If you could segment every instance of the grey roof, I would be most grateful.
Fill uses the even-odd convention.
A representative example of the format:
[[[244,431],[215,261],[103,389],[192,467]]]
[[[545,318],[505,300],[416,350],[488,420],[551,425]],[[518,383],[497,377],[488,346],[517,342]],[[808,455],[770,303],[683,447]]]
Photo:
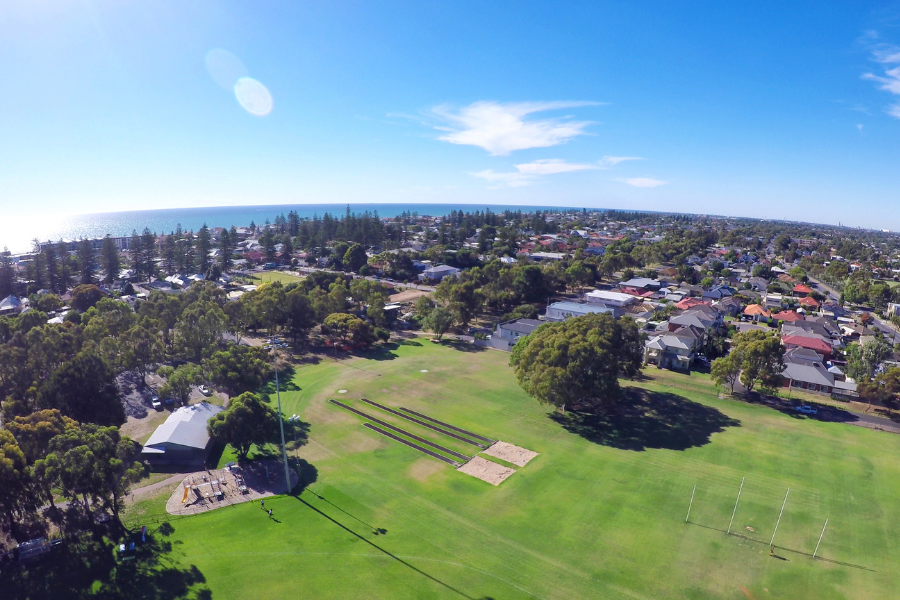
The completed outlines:
[[[782,375],[791,380],[834,387],[835,383],[834,377],[819,363],[807,363],[803,364],[795,363],[788,363]]]
[[[20,307],[22,303],[16,296],[11,295],[4,299],[0,303],[0,311],[7,310],[16,310]]]
[[[452,274],[460,271],[460,269],[447,265],[439,265],[426,269],[425,272],[430,274],[445,273]]]
[[[538,327],[544,323],[534,319],[519,319],[507,323],[503,323],[498,326],[510,331],[526,334],[530,334]]]
[[[614,310],[611,308],[595,304],[582,303],[562,301],[551,304],[547,309],[554,309],[568,312],[584,314],[593,313],[607,313],[614,314]]]
[[[639,278],[633,278],[629,280],[624,282],[620,282],[619,285],[624,286],[640,288],[653,287],[660,287],[661,284],[659,280],[637,277]]]
[[[207,421],[213,416],[224,410],[223,408],[206,402],[182,407],[172,412],[165,422],[157,428],[145,444],[145,448],[169,445],[176,445],[201,449],[205,449],[209,441],[209,436],[207,430]],[[160,448],[150,448],[149,451],[160,450]]]
[[[661,335],[650,338],[646,344],[646,347],[665,351],[669,347],[675,347],[683,349],[690,349],[691,346],[677,336],[671,335]]]
[[[712,324],[714,320],[707,317],[701,313],[687,313],[670,318],[670,323],[672,323],[685,326],[690,325],[704,329]]]

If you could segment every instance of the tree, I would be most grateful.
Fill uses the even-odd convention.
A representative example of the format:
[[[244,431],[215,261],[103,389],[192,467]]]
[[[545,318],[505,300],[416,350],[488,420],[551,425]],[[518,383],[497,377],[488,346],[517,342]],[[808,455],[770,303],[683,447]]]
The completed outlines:
[[[72,292],[72,298],[71,303],[72,307],[81,312],[84,312],[95,305],[107,295],[94,284],[80,284]]]
[[[209,230],[205,222],[197,234],[196,246],[197,262],[197,272],[206,274],[210,266],[210,260],[209,256],[211,249],[211,243]]]
[[[891,346],[880,335],[863,345],[856,343],[848,346],[846,352],[847,363],[846,368],[846,374],[858,382],[867,382],[873,379],[879,366],[892,354]]]
[[[346,266],[344,262],[344,258],[350,246],[347,242],[339,241],[334,244],[331,251],[333,259],[333,268],[336,270],[344,270]]]
[[[119,338],[120,360],[122,366],[135,371],[141,378],[142,385],[146,385],[145,379],[149,367],[165,359],[165,349],[159,335],[159,326],[152,327],[152,322],[146,322],[134,326],[125,332],[123,336]]]
[[[734,335],[731,351],[735,356],[734,360],[740,362],[740,381],[749,394],[757,384],[772,388],[777,387],[781,380],[785,366],[783,361],[784,349],[779,335],[760,330],[753,330]]]
[[[191,363],[185,363],[175,368],[168,366],[162,366],[157,370],[157,374],[166,378],[166,382],[159,390],[160,395],[166,398],[172,398],[178,401],[179,405],[185,405],[188,403],[193,386],[203,381],[203,374],[201,370],[198,366]]]
[[[101,249],[101,253],[104,277],[104,283],[111,284],[118,277],[120,270],[120,262],[118,250],[112,237],[108,234],[104,237]]]
[[[333,313],[326,318],[324,322],[324,326],[333,337],[335,341],[338,339],[345,341],[351,339],[356,343],[364,345],[369,345],[375,342],[377,338],[373,329],[370,324],[356,316],[345,313]]]
[[[272,368],[266,359],[266,352],[261,348],[232,344],[226,349],[217,351],[203,362],[203,368],[209,380],[214,384],[224,389],[232,396],[257,389],[264,384],[272,372]]]
[[[195,362],[200,362],[204,355],[211,354],[221,340],[226,329],[227,317],[218,304],[205,300],[199,300],[187,307],[182,313],[175,326],[176,343],[181,351]]]
[[[67,244],[61,240],[57,244],[56,251],[59,261],[58,279],[59,293],[64,294],[73,284],[73,273],[74,271],[69,253]]]
[[[728,385],[730,392],[734,393],[734,386],[739,377],[741,370],[741,362],[740,357],[737,353],[733,352],[732,353],[714,360],[711,365],[711,375],[713,382],[717,385]]]
[[[0,301],[13,293],[15,288],[15,272],[12,263],[11,254],[6,246],[0,254]]]
[[[232,241],[231,236],[228,230],[223,230],[219,240],[220,248],[220,262],[219,266],[222,273],[226,273],[231,269],[232,251]]]
[[[125,423],[125,414],[115,382],[115,373],[101,357],[86,348],[55,370],[49,378],[41,387],[38,396],[38,407],[43,408],[56,408],[63,414],[77,421],[117,426]]]
[[[114,518],[118,521],[121,499],[127,494],[131,484],[141,478],[144,468],[136,461],[138,453],[136,444],[127,437],[122,437],[116,427],[105,427],[90,423],[85,423],[78,427],[68,428],[65,432],[52,438],[49,443],[49,452],[45,458],[36,462],[34,469],[44,482],[59,488],[65,496],[76,499],[80,496],[87,510],[89,497],[113,511]]]
[[[520,386],[530,395],[541,402],[564,408],[573,404],[610,408],[621,395],[619,377],[635,377],[642,367],[643,349],[638,327],[633,320],[626,318],[618,320],[606,314],[591,314],[541,326],[529,335],[521,338],[514,348],[510,361]]]
[[[435,340],[441,340],[443,335],[449,330],[453,323],[453,315],[443,307],[439,306],[431,309],[426,315],[422,326],[427,330],[435,334]]]
[[[93,283],[95,271],[92,242],[86,238],[81,240],[78,247],[78,257],[80,281],[81,284],[88,284]]]
[[[213,416],[208,422],[207,426],[210,436],[217,441],[230,444],[237,452],[241,459],[246,459],[252,444],[261,445],[275,441],[278,434],[278,413],[263,400],[261,396],[247,392],[232,399],[227,409]]]
[[[6,517],[8,527],[14,534],[17,530],[16,523],[16,515],[24,513],[30,506],[30,489],[31,479],[25,456],[11,433],[0,428],[0,509]]]
[[[366,264],[368,259],[364,247],[359,244],[352,244],[346,251],[342,260],[347,269],[354,272],[358,272],[362,266]]]

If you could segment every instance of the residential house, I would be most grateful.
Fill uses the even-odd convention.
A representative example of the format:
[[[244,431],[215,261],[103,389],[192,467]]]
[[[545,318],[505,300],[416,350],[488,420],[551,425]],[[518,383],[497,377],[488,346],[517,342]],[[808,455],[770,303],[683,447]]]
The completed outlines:
[[[733,317],[740,313],[742,304],[738,298],[734,296],[729,296],[720,300],[713,305],[714,308],[724,314],[727,314]]]
[[[453,276],[456,277],[461,271],[460,269],[447,265],[440,265],[427,268],[418,275],[419,280],[426,281],[440,281],[449,276]]]
[[[751,277],[748,281],[751,287],[751,289],[757,292],[767,292],[768,282],[765,278],[759,277]]]
[[[801,283],[794,286],[792,292],[792,296],[799,298],[804,298],[808,296],[814,292],[810,287],[806,285]]]
[[[704,300],[715,301],[727,297],[733,296],[734,292],[730,287],[723,285],[719,285],[713,287],[708,290],[704,290],[701,295]]]
[[[771,312],[759,304],[748,304],[743,312],[743,315],[750,318],[754,321],[758,321],[762,319],[768,320],[771,316]]]
[[[787,310],[778,312],[772,314],[772,319],[779,321],[791,322],[800,321],[804,320],[804,316],[794,311]]]
[[[796,348],[804,348],[812,350],[821,354],[827,359],[831,356],[833,348],[831,344],[818,338],[799,335],[782,335],[782,343],[787,349]]]
[[[532,319],[519,319],[498,324],[489,340],[487,340],[487,345],[505,351],[511,351],[520,338],[528,335],[544,323],[540,321]]]
[[[781,309],[784,304],[784,299],[782,294],[772,292],[774,293],[766,293],[764,299],[764,304],[765,308],[770,309]]]
[[[636,303],[639,299],[635,296],[627,293],[599,290],[596,289],[585,294],[585,300],[590,303],[599,304],[612,307],[624,307]]]
[[[0,302],[0,315],[18,314],[23,308],[23,303],[18,297],[11,295],[1,301]]]
[[[698,340],[692,340],[686,336],[668,333],[650,337],[645,344],[644,357],[644,363],[648,365],[656,365],[659,369],[663,368],[684,371],[689,371],[691,365],[701,344]]]
[[[821,356],[807,350],[791,349],[785,352],[785,369],[782,373],[784,387],[803,390],[815,393],[830,394],[847,397],[857,396],[856,383],[846,381],[841,371],[833,366],[826,366]]]
[[[590,303],[584,303],[565,301],[552,303],[546,310],[546,321],[563,321],[569,318],[583,316],[594,313],[602,313],[609,314],[615,317],[620,316],[622,310]]]
[[[643,290],[658,291],[661,286],[661,281],[647,278],[633,278],[627,281],[618,284],[623,287],[627,287],[638,288]]]

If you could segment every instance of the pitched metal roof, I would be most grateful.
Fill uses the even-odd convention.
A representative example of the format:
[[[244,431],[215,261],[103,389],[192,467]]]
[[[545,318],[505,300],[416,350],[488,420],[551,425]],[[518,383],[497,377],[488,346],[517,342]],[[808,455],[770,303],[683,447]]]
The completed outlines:
[[[162,425],[158,427],[144,445],[145,447],[154,447],[159,450],[158,446],[176,445],[201,449],[205,449],[209,441],[209,436],[207,430],[207,421],[224,408],[205,402],[197,404],[181,407],[173,412]]]

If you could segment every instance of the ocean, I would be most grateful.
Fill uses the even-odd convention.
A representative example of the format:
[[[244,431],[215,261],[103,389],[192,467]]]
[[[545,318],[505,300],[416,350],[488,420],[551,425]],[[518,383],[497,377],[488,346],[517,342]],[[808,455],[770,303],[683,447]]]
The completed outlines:
[[[182,229],[196,231],[205,224],[210,227],[248,226],[252,221],[261,226],[268,218],[272,223],[277,216],[295,210],[301,218],[321,217],[326,213],[336,216],[343,215],[349,205],[325,204],[299,204],[162,209],[59,216],[0,217],[0,248],[7,247],[13,254],[31,251],[34,240],[44,241],[73,240],[102,237],[109,234],[115,237],[128,236],[134,231],[141,232],[145,227],[158,234],[173,232],[180,223]],[[352,213],[377,212],[380,217],[394,217],[406,211],[435,216],[448,214],[451,210],[482,211],[489,207],[492,211],[519,210],[526,212],[537,210],[558,210],[581,207],[496,205],[421,204],[349,204]]]

